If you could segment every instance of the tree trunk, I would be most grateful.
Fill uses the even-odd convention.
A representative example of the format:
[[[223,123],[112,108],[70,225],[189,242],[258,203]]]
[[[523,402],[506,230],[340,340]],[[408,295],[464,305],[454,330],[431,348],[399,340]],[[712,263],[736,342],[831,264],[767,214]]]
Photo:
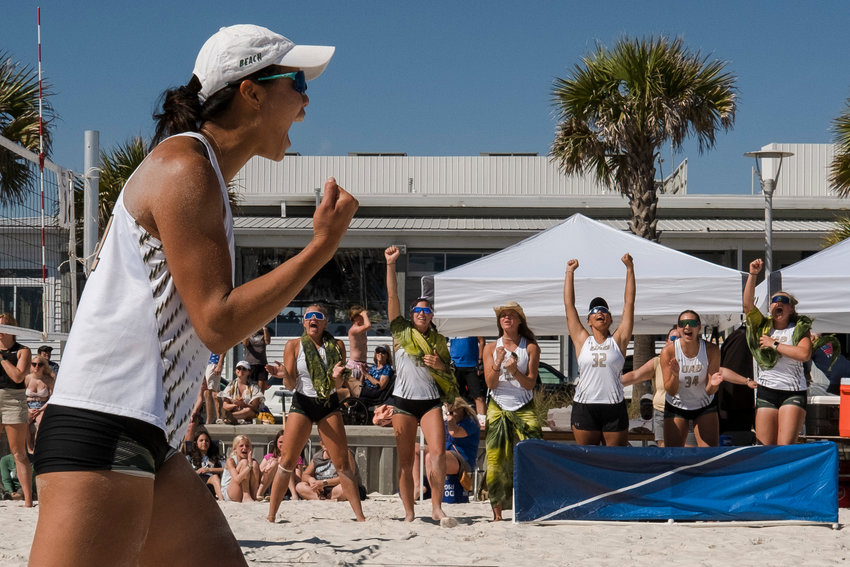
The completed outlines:
[[[629,195],[632,218],[629,223],[630,230],[636,235],[654,242],[658,241],[660,233],[657,229],[657,206],[658,200],[654,179],[655,173],[654,160],[655,156],[649,151],[650,155],[645,157],[638,163],[634,164],[634,184],[630,189]],[[655,356],[654,341],[651,335],[634,335],[633,365],[634,369],[640,368],[645,362]],[[652,380],[633,385],[631,406],[629,413],[631,417],[639,415],[639,408],[641,396],[652,391]]]
[[[653,335],[635,335],[633,338],[634,343],[633,358],[633,368],[638,369],[655,355]],[[629,411],[630,417],[635,417],[639,415],[639,411],[640,399],[644,394],[652,392],[652,380],[646,381],[634,384],[632,390],[632,399]]]

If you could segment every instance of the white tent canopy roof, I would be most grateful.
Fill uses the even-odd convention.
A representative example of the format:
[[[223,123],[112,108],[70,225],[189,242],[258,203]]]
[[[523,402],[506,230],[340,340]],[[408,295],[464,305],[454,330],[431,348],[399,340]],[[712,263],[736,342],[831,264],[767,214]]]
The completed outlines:
[[[523,307],[531,329],[538,335],[567,335],[567,330],[563,303],[563,286],[566,262],[574,257],[581,263],[575,274],[576,304],[579,313],[584,315],[592,298],[600,296],[607,300],[617,325],[623,309],[626,269],[621,259],[627,251],[634,259],[636,279],[635,334],[663,334],[674,324],[679,313],[687,308],[697,311],[705,324],[725,328],[740,320],[743,273],[720,266],[615,229],[576,213],[556,226],[491,255],[434,276],[435,323],[445,336],[491,336],[497,331],[494,307],[514,299]]]
[[[781,289],[793,295],[799,302],[796,308],[798,313],[810,316],[814,319],[813,330],[820,332],[850,332],[850,304],[843,297],[843,293],[850,288],[850,240],[844,240],[794,264],[774,272],[771,276],[771,291],[775,292]],[[756,287],[756,305],[760,306],[763,312],[767,312],[768,300],[767,280]]]

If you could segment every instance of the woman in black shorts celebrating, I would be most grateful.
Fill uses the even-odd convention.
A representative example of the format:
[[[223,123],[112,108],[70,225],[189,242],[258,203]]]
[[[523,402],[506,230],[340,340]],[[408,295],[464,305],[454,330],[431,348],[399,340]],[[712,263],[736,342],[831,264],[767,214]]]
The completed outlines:
[[[666,393],[664,416],[664,447],[684,447],[687,438],[690,423],[693,422],[694,432],[698,446],[718,446],[719,426],[716,392],[722,380],[719,373],[720,353],[718,346],[705,340],[700,336],[701,320],[696,311],[686,310],[678,316],[677,330],[680,339],[668,343],[661,352],[660,361]]]
[[[634,317],[634,305],[636,289],[633,259],[628,253],[621,257],[627,271],[622,322],[612,336],[610,330],[612,318],[606,301],[600,297],[594,298],[590,303],[587,317],[590,333],[582,324],[575,306],[574,273],[579,266],[578,259],[568,260],[564,285],[564,301],[569,333],[577,354],[579,369],[579,378],[573,402],[571,422],[576,441],[579,445],[597,445],[604,442],[608,446],[622,446],[628,444],[628,416],[621,379],[626,349],[631,339]]]
[[[445,455],[445,431],[440,399],[452,403],[458,395],[458,387],[450,366],[450,355],[445,337],[432,327],[433,309],[426,298],[418,298],[411,307],[409,320],[401,315],[395,264],[400,254],[397,247],[391,246],[385,250],[387,270],[388,316],[394,341],[396,372],[392,401],[394,408],[392,420],[399,461],[399,490],[405,513],[405,522],[415,519],[413,469],[417,429],[421,425],[432,465],[429,481],[432,488],[432,518],[448,528],[457,525],[457,521],[447,516],[442,509],[442,497],[446,474]]]
[[[811,358],[812,344],[810,333],[811,319],[796,313],[797,300],[790,293],[779,291],[771,295],[769,309],[770,315],[766,318],[755,305],[755,292],[756,278],[763,266],[762,259],[756,259],[749,264],[749,274],[743,293],[743,307],[746,317],[747,343],[758,365],[755,431],[759,443],[766,445],[784,445],[796,443],[806,416],[807,404],[807,383],[802,364]],[[748,383],[747,379],[726,368],[722,368],[724,379],[737,383]]]
[[[301,337],[289,340],[285,347],[284,356],[285,366],[278,363],[267,366],[271,375],[282,379],[286,388],[295,392],[292,405],[285,424],[280,462],[272,486],[267,520],[271,522],[275,521],[278,509],[289,485],[291,474],[311,433],[313,424],[317,424],[319,434],[339,475],[342,491],[352,508],[358,521],[364,520],[354,471],[349,456],[346,434],[336,389],[341,387],[345,360],[345,349],[343,343],[327,333],[328,315],[324,307],[314,304],[306,308],[303,321],[304,332]]]

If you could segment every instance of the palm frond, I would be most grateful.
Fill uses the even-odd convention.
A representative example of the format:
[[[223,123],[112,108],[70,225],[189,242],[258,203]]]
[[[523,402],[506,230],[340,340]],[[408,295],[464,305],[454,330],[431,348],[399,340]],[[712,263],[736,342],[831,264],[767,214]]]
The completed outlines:
[[[101,168],[99,184],[99,194],[98,205],[100,226],[105,227],[116,201],[125,183],[148,154],[148,144],[141,136],[136,136],[120,144],[108,151],[101,152]]]
[[[0,135],[32,151],[39,151],[39,100],[37,72],[30,67],[16,62],[6,52],[0,52]],[[34,172],[25,162],[4,148],[0,148],[0,202],[16,202],[20,200],[28,187],[34,182]],[[45,155],[49,155],[52,141],[51,129],[55,114],[48,98],[51,94],[49,84],[44,80],[42,84],[43,106],[43,145]]]
[[[824,247],[828,247],[850,238],[850,217],[845,216],[841,217],[837,217],[835,221],[838,226],[827,234],[823,239]]]
[[[834,134],[834,141],[836,146],[834,158],[829,167],[829,179],[833,186],[833,190],[841,196],[846,197],[850,196],[850,99],[848,99],[843,113],[833,120],[832,127]]]

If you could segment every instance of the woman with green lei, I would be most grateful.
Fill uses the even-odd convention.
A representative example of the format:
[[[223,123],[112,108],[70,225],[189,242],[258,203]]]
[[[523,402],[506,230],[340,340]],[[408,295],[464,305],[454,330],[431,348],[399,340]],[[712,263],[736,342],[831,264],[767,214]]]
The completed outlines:
[[[303,318],[304,332],[300,338],[288,340],[284,352],[284,366],[276,362],[267,366],[270,375],[281,378],[286,388],[295,392],[291,408],[286,420],[281,455],[272,486],[267,521],[275,522],[278,509],[288,487],[291,475],[315,423],[321,438],[341,479],[342,489],[353,510],[358,521],[364,520],[355,472],[350,462],[346,434],[336,390],[343,382],[345,351],[343,343],[327,332],[328,314],[324,307],[314,304],[307,308]]]
[[[770,315],[766,318],[755,305],[755,292],[756,278],[764,265],[761,259],[756,259],[749,264],[749,274],[743,293],[743,307],[746,317],[746,334],[748,346],[758,365],[755,426],[755,431],[758,442],[764,445],[786,445],[796,443],[806,416],[807,402],[807,384],[803,364],[811,358],[812,346],[810,331],[812,322],[810,318],[797,314],[795,307],[798,301],[789,293],[782,291],[775,292],[770,299],[769,309]],[[726,368],[721,368],[724,380],[754,386],[751,381]]]
[[[387,272],[388,316],[394,341],[396,375],[391,402],[394,408],[392,419],[399,461],[399,490],[405,513],[405,521],[414,521],[414,494],[413,467],[418,424],[423,432],[432,466],[428,480],[432,488],[432,518],[444,527],[454,527],[458,523],[442,511],[442,498],[446,472],[445,455],[445,430],[442,413],[442,402],[454,401],[458,394],[457,384],[450,366],[450,356],[446,339],[432,327],[433,310],[428,299],[418,298],[410,308],[410,320],[401,316],[395,265],[400,253],[397,247],[391,246],[385,250]]]
[[[502,509],[511,509],[513,488],[513,448],[521,440],[542,438],[542,428],[534,411],[533,392],[538,373],[540,352],[534,333],[529,329],[523,309],[518,303],[511,301],[495,308],[499,340],[486,344],[483,355],[486,386],[490,391],[490,399],[487,411],[486,438],[486,452],[487,464],[486,483],[495,521],[502,521]]]

